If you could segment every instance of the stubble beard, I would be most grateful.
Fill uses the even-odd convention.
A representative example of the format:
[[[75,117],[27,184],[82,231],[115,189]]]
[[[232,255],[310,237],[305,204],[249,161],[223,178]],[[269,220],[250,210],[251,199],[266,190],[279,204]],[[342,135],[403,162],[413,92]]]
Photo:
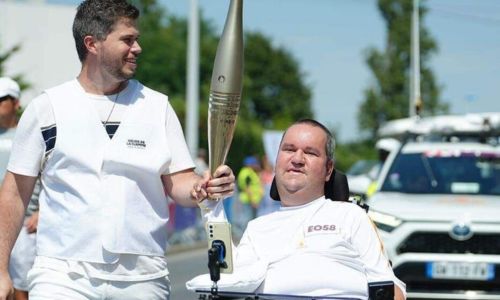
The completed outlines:
[[[135,70],[131,70],[130,73],[127,73],[123,70],[125,66],[123,63],[123,58],[119,61],[118,61],[104,57],[102,63],[104,67],[104,70],[114,78],[119,81],[122,82],[130,79],[134,77],[135,75]]]
[[[135,75],[135,71],[133,71],[129,73],[124,72],[121,68],[110,66],[108,66],[105,68],[109,74],[119,81],[125,81],[130,79],[134,77]]]

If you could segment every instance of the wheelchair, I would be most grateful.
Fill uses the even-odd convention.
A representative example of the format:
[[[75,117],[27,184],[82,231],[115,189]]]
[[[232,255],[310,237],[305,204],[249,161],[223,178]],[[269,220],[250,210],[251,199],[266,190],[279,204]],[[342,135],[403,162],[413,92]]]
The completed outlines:
[[[299,300],[321,300],[325,299],[340,300],[359,300],[359,298],[345,297],[318,297],[277,294],[270,294],[254,292],[253,293],[233,292],[229,292],[214,290],[206,290],[200,289],[195,291],[199,296],[198,300],[231,300],[235,299],[254,300],[291,300],[295,299]],[[353,201],[350,198],[347,176],[338,170],[334,170],[328,182],[325,183],[325,197],[334,201]],[[394,283],[391,281],[381,281],[379,282],[372,282],[368,283],[368,289],[369,295],[368,300],[394,300]],[[276,201],[280,201],[280,197],[276,185],[275,179],[273,179],[270,192],[271,198]],[[353,200],[366,211],[369,209],[367,205],[358,200]]]

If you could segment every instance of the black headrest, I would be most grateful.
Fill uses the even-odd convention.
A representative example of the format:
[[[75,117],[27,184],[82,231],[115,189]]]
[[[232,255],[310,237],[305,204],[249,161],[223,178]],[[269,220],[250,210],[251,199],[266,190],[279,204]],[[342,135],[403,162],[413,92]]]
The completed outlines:
[[[329,181],[325,182],[325,198],[330,199],[334,201],[348,201],[349,197],[349,188],[347,179],[346,175],[341,172],[337,170],[333,170],[333,172],[330,177]],[[270,190],[270,195],[273,200],[280,201],[280,197],[276,185],[274,178]]]

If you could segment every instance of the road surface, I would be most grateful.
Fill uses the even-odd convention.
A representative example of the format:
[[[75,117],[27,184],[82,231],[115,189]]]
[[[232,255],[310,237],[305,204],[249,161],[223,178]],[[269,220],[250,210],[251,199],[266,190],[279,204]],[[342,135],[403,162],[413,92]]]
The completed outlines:
[[[171,254],[167,254],[167,261],[170,274],[169,276],[171,281],[171,300],[191,300],[197,299],[196,293],[188,291],[185,286],[185,282],[200,274],[208,273],[207,260],[207,248],[198,248],[193,250],[187,250],[178,252]]]

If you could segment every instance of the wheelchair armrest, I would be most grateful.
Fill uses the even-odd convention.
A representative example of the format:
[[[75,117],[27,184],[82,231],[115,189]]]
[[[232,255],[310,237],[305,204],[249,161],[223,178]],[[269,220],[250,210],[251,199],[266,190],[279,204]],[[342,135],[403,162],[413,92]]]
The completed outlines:
[[[372,282],[368,284],[369,292],[369,300],[394,300],[394,283],[391,281],[381,281],[377,282]]]

